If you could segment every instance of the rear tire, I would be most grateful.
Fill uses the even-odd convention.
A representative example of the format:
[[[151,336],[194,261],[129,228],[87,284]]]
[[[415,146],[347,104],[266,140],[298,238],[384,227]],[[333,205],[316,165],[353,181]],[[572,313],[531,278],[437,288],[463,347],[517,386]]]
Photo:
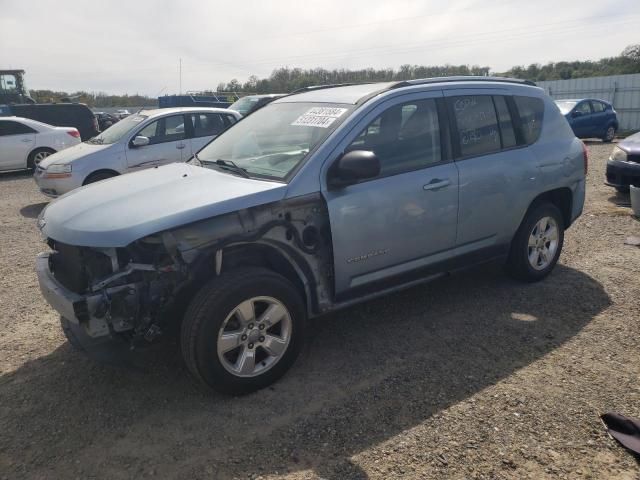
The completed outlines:
[[[57,152],[50,148],[42,148],[38,148],[30,153],[27,162],[27,168],[31,170],[35,169],[39,163],[50,155]]]
[[[117,173],[104,171],[99,171],[91,174],[84,181],[83,185],[86,185],[107,179],[112,178],[118,175]]]
[[[300,294],[287,279],[269,270],[258,268],[244,268],[222,274],[203,286],[190,303],[181,326],[181,343],[184,360],[192,376],[204,386],[228,394],[245,394],[266,387],[282,377],[295,361],[303,344],[306,316],[304,303]]]
[[[608,126],[602,139],[604,143],[608,143],[612,142],[615,137],[616,130],[615,126],[611,125],[609,126]]]
[[[531,207],[518,230],[512,241],[507,265],[507,269],[511,276],[521,281],[532,282],[541,280],[551,273],[559,258],[562,249],[564,237],[564,219],[559,209],[551,203],[542,203]]]
[[[627,186],[619,186],[614,188],[620,193],[629,193],[630,188]]]

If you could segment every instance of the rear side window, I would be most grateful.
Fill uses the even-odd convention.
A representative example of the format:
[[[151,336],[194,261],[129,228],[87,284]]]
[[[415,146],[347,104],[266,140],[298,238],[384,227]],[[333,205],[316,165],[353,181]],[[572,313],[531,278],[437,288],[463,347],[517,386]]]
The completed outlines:
[[[200,113],[190,115],[194,130],[194,137],[202,137],[218,135],[220,133],[227,127],[227,123],[224,120],[221,114]]]
[[[36,130],[32,129],[32,128],[15,121],[8,121],[2,120],[0,123],[0,136],[18,135],[22,134],[37,133]]]
[[[540,98],[521,96],[513,96],[517,108],[520,119],[523,138],[524,142],[529,145],[537,141],[541,133],[544,108],[544,103]]]
[[[457,139],[462,157],[482,155],[500,150],[501,146],[498,121],[492,97],[488,95],[477,95],[475,96],[467,96],[451,97],[449,101],[452,108],[453,114],[457,129]]]

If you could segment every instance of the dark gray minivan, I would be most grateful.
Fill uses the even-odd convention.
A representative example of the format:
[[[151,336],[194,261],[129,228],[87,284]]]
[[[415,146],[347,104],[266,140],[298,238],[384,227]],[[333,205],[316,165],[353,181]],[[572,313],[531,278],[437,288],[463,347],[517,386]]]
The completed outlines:
[[[204,385],[234,394],[257,390],[275,381],[292,365],[302,345],[307,319],[440,276],[454,270],[492,260],[503,260],[512,276],[525,281],[539,281],[553,270],[562,249],[564,232],[582,212],[585,194],[586,150],[552,100],[541,89],[528,82],[500,78],[458,77],[318,88],[279,98],[236,124],[200,150],[191,161],[133,173],[83,187],[48,205],[37,222],[51,249],[37,258],[37,272],[43,295],[61,315],[62,326],[71,341],[88,351],[107,342],[133,347],[148,342],[179,323],[183,355],[190,372]],[[182,303],[189,304],[184,315],[174,313]]]

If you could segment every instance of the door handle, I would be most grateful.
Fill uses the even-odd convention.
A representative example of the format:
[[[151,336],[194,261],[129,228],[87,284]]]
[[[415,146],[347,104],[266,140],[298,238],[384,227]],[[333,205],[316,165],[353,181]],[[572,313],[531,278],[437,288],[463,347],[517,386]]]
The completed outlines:
[[[33,141],[30,139],[22,139],[21,141],[25,143],[29,143]]]
[[[446,187],[447,186],[451,183],[449,179],[433,179],[427,184],[423,185],[423,190],[427,191],[430,190],[435,190]]]
[[[184,144],[179,144],[175,146],[177,147],[175,148],[180,149],[184,149],[186,145]]]

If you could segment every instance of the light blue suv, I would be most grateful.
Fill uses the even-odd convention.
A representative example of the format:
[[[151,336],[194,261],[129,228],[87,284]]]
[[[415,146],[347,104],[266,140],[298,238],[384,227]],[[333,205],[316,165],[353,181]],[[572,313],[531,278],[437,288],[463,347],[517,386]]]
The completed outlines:
[[[37,269],[41,290],[48,301],[61,315],[63,328],[71,342],[89,352],[121,344],[129,348],[146,343],[179,322],[183,355],[190,371],[204,385],[233,394],[249,392],[273,383],[293,364],[303,341],[307,319],[489,260],[502,259],[513,276],[524,281],[539,281],[552,271],[562,250],[564,231],[581,214],[585,195],[586,150],[552,100],[531,83],[501,78],[461,77],[386,83],[317,87],[278,99],[222,133],[187,163],[173,164],[92,184],[50,203],[37,222],[52,251],[38,256]]]

